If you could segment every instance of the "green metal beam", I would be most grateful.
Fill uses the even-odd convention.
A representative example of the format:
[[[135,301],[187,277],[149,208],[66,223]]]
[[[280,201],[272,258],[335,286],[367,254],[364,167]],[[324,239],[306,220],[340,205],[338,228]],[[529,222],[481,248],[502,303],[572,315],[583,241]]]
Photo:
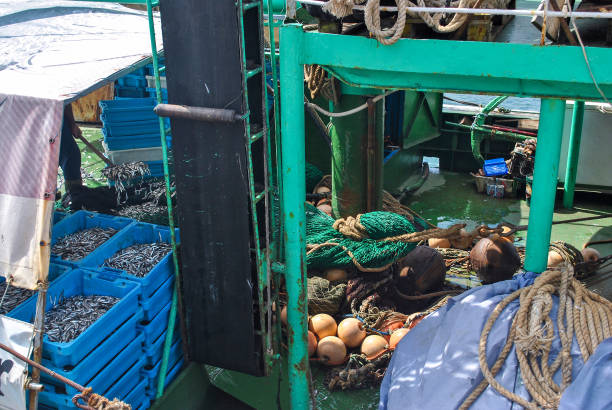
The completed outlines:
[[[305,217],[304,204],[306,191],[305,182],[305,137],[304,90],[303,67],[299,62],[301,40],[298,31],[292,30],[280,35],[280,46],[283,51],[280,56],[280,79],[283,89],[281,96],[282,113],[281,124],[282,176],[282,215],[286,270],[285,274],[288,297],[287,311],[288,315],[288,368],[290,392],[290,403],[293,410],[309,408],[309,393],[308,378],[309,364],[307,350],[307,307],[305,245]]]
[[[537,46],[525,44],[418,39],[401,39],[391,46],[382,46],[376,40],[363,37],[304,32],[300,25],[287,25],[282,28],[282,33],[292,32],[294,36],[300,38],[300,64],[324,64],[335,74],[351,85],[381,88],[401,88],[434,91],[449,91],[527,96],[549,98],[601,100],[601,96],[596,89],[590,76],[580,47],[566,46]],[[612,70],[607,69],[612,65],[612,49],[587,47],[586,51],[596,79],[604,94],[612,94]]]
[[[585,102],[583,101],[575,101],[574,103],[571,127],[569,144],[564,186],[563,207],[569,209],[573,207],[575,186],[581,139]]]
[[[546,269],[553,215],[559,163],[561,142],[564,121],[565,107],[565,101],[548,99],[541,99],[540,117],[533,180],[533,190],[530,207],[526,248],[525,270],[535,272],[542,272]]]

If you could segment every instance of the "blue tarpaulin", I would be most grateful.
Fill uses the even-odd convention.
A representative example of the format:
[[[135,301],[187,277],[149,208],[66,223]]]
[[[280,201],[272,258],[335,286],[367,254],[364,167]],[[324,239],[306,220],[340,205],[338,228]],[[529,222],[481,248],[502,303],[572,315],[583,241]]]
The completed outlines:
[[[401,340],[393,356],[381,386],[380,409],[454,409],[460,406],[465,399],[483,379],[478,358],[479,341],[483,327],[496,305],[515,290],[532,284],[536,276],[527,272],[510,280],[475,288],[450,300],[446,305],[426,318]],[[564,393],[560,409],[612,409],[612,389],[608,387],[612,372],[612,338],[602,344],[585,366],[576,340],[574,339],[570,352],[573,360],[572,378],[573,382]],[[499,317],[489,334],[487,348],[488,363],[491,367],[505,344],[512,320],[519,307],[518,299],[510,303]],[[518,362],[513,348],[496,378],[507,389],[530,401],[529,395],[521,380]],[[510,401],[489,386],[473,404],[472,409],[512,409],[522,407]],[[556,326],[558,299],[555,295],[550,315],[555,325],[555,340],[551,348],[550,362],[554,360],[561,348]],[[554,376],[555,382],[560,384],[561,374],[561,369]]]

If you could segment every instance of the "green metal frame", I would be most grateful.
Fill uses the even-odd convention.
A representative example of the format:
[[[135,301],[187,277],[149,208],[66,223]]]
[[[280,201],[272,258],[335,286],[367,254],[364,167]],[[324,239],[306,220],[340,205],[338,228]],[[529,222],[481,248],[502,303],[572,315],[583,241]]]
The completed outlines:
[[[564,187],[563,206],[568,209],[573,208],[575,186],[581,139],[585,102],[583,101],[575,101],[574,103],[570,135],[566,170],[565,177]]]
[[[159,116],[159,123],[161,139],[163,166],[166,195],[166,201],[168,209],[170,231],[173,254],[173,264],[175,280],[168,326],[164,343],[162,358],[158,379],[156,397],[159,398],[163,395],[170,350],[174,334],[174,330],[178,311],[180,278],[177,248],[171,191],[168,160],[169,156],[165,124],[163,118]],[[162,96],[159,65],[153,14],[153,4],[152,0],[146,0],[150,36],[156,91],[156,100],[158,104],[163,103]]]
[[[305,173],[303,86],[303,64],[319,64],[350,85],[372,88],[393,89],[399,88],[426,91],[451,91],[540,97],[542,102],[527,245],[525,269],[537,272],[544,271],[546,265],[558,171],[565,99],[581,99],[598,100],[602,97],[594,86],[579,47],[563,46],[542,47],[520,44],[436,40],[402,39],[393,45],[383,46],[375,40],[362,37],[305,32],[298,23],[281,26],[280,59],[282,92],[281,104],[283,192],[281,208],[284,227],[286,277],[288,297],[290,402],[293,409],[307,409],[309,395],[307,375],[308,364],[306,330],[307,319],[305,277],[305,217],[304,213]],[[586,51],[601,90],[606,94],[612,93],[612,49],[588,47]]]

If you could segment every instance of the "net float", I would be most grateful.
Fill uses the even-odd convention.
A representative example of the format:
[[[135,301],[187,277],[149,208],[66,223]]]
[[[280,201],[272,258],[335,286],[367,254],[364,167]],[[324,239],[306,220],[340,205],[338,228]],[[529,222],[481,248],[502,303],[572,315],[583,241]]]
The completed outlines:
[[[547,265],[547,267],[554,267],[558,265],[564,261],[564,260],[561,254],[560,254],[554,250],[550,250],[548,254]]]
[[[318,342],[314,333],[310,331],[308,331],[308,356],[311,357],[314,355],[317,349]]]
[[[347,274],[346,270],[342,269],[332,268],[334,269],[329,269],[325,271],[326,279],[331,282],[345,280],[347,279]]]
[[[583,256],[585,262],[593,262],[599,260],[601,257],[600,253],[596,249],[587,247],[587,248],[582,249],[581,252]]]
[[[352,348],[358,347],[362,342],[366,336],[366,332],[363,326],[362,322],[355,318],[348,318],[343,320],[342,320],[338,326],[337,332],[338,336],[344,343],[347,347]]]
[[[337,331],[337,325],[334,319],[330,315],[326,314],[317,314],[310,319],[309,324],[309,330],[313,332],[320,340],[326,337],[331,336],[335,336]]]
[[[430,238],[428,241],[428,246],[432,248],[450,248],[451,246],[450,242],[448,239],[444,238]]]
[[[483,283],[493,283],[511,278],[521,265],[520,257],[514,245],[507,240],[500,238],[496,240],[492,240],[488,238],[482,238],[474,247],[470,252],[470,261],[471,265]]]
[[[401,328],[396,330],[391,334],[391,335],[389,343],[389,347],[392,349],[395,349],[400,340],[409,332],[409,329],[405,328]]]
[[[332,366],[341,364],[344,362],[347,352],[346,347],[342,340],[335,336],[328,336],[319,340],[319,342],[316,351],[319,358],[324,364]]]
[[[370,335],[365,338],[362,343],[361,348],[361,353],[369,357],[375,356],[381,353],[388,348],[387,342],[382,336],[378,335]]]

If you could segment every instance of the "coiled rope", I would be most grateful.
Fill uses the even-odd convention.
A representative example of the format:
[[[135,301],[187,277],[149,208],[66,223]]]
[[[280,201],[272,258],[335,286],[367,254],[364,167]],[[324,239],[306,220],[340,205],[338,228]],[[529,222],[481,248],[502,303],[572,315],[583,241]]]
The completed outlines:
[[[573,337],[576,337],[584,363],[588,360],[600,343],[611,336],[610,325],[612,321],[612,302],[586,289],[574,276],[573,268],[566,264],[559,270],[546,271],[539,276],[532,285],[515,291],[497,305],[483,328],[479,344],[479,362],[484,379],[464,401],[459,409],[468,409],[489,385],[505,397],[528,409],[549,408],[557,408],[563,391],[571,384],[572,360],[570,353]],[[497,319],[506,307],[518,297],[520,301],[520,306],[513,320],[506,343],[492,367],[488,365],[486,352],[488,335]],[[515,346],[522,379],[533,401],[529,401],[508,390],[494,378],[503,365],[513,346]],[[555,334],[553,320],[548,316],[553,306],[553,295],[559,295],[557,318],[558,334],[561,341],[561,350],[555,359],[549,364],[549,358]],[[561,368],[562,373],[561,385],[554,383],[553,376]]]

